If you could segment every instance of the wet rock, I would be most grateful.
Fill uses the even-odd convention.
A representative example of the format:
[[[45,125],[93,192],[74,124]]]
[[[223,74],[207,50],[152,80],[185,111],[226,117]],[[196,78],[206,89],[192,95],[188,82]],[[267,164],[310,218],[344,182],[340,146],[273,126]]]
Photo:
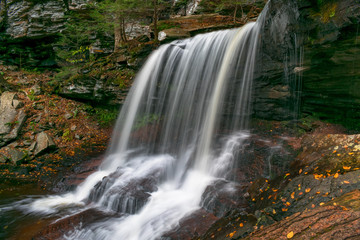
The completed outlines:
[[[240,239],[246,236],[250,233],[253,232],[255,224],[257,223],[257,218],[253,215],[245,213],[247,212],[242,212],[234,208],[230,213],[216,221],[206,232],[206,233],[195,239],[204,240],[213,239],[217,240],[230,239]]]
[[[59,239],[63,237],[65,233],[69,233],[75,230],[77,225],[78,226],[81,224],[85,225],[90,224],[97,222],[104,221],[110,217],[115,217],[114,213],[107,212],[103,212],[96,209],[88,209],[79,213],[66,217],[54,222],[52,220],[43,225],[42,224],[43,228],[38,230],[36,235],[31,238],[35,240],[52,239]],[[119,217],[121,216],[116,216]]]
[[[181,220],[176,228],[164,234],[160,239],[163,240],[185,240],[196,239],[200,236],[204,234],[206,231],[218,218],[202,209],[194,212],[189,216],[185,217]]]
[[[218,217],[222,217],[226,213],[232,209],[244,209],[248,208],[247,200],[243,196],[247,190],[247,186],[242,186],[239,184],[233,182],[229,182],[224,180],[218,180],[206,188],[202,197],[201,204],[204,209]]]
[[[17,138],[18,134],[22,127],[26,119],[26,115],[23,110],[18,110],[23,104],[18,98],[17,93],[11,92],[5,92],[1,95],[0,116],[0,146],[4,146],[7,143]]]
[[[36,146],[34,151],[34,155],[38,156],[48,151],[50,151],[56,148],[56,146],[52,139],[47,133],[44,132],[40,132],[36,137]]]
[[[130,182],[126,182],[122,184],[115,187],[111,187],[112,185],[122,173],[120,172],[115,172],[109,176],[105,177],[102,181],[97,184],[91,192],[88,201],[97,201],[103,197],[107,200],[101,204],[110,208],[114,211],[121,213],[127,213],[134,214],[144,206],[151,195],[149,194],[157,190],[157,185],[156,187],[157,180],[153,177],[142,178],[138,179],[134,179]],[[109,186],[111,188],[109,191]]]
[[[258,239],[289,239],[289,235],[292,231],[291,238],[294,239],[357,239],[360,233],[360,211],[349,209],[339,204],[338,206],[338,198],[333,201],[337,206],[323,206],[294,214],[288,218],[255,232],[245,239],[253,240]],[[358,192],[350,193],[354,202],[359,202],[359,196]]]
[[[7,146],[0,149],[0,162],[4,162],[9,161],[14,164],[18,164],[16,163],[22,160],[26,157],[26,154],[23,152],[12,147]]]

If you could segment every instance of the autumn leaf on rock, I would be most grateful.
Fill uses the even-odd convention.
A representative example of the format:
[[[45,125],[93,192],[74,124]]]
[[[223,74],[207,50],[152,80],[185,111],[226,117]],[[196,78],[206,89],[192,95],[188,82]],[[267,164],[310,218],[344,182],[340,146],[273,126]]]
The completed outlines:
[[[287,238],[290,239],[294,236],[294,232],[292,231],[287,234]]]

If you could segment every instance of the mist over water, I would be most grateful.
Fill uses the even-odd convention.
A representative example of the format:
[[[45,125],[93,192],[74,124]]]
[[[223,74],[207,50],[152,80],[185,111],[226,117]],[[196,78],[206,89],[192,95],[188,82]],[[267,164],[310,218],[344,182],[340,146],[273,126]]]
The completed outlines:
[[[247,127],[251,110],[251,97],[253,76],[262,20],[262,15],[256,23],[250,23],[239,29],[220,31],[201,35],[188,39],[175,41],[161,47],[152,54],[138,75],[124,105],[121,110],[106,157],[99,170],[88,177],[75,191],[61,195],[44,197],[25,204],[24,211],[32,214],[59,215],[64,217],[91,208],[108,213],[116,213],[116,217],[110,217],[101,222],[76,226],[75,230],[65,234],[64,239],[124,239],[142,240],[159,239],[163,234],[177,226],[180,220],[201,207],[202,196],[206,187],[216,180],[225,178],[236,162],[235,153],[249,134]]]

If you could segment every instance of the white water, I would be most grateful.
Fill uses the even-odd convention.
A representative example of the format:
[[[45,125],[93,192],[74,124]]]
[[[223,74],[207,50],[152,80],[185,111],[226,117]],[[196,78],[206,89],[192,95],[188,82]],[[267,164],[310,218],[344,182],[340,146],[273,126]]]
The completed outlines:
[[[100,223],[96,222],[88,226],[77,226],[75,231],[65,234],[65,239],[115,239],[138,240],[157,239],[177,225],[181,219],[201,207],[202,196],[206,187],[218,178],[224,178],[236,162],[235,153],[248,136],[246,128],[250,112],[251,88],[260,29],[260,23],[251,23],[240,29],[213,32],[162,46],[150,56],[144,67],[138,75],[119,116],[108,153],[99,171],[91,175],[73,192],[58,196],[50,196],[35,201],[26,206],[27,211],[49,215],[60,214],[63,209],[70,208],[74,214],[86,208],[96,208],[102,211],[120,213],[120,217],[114,217]],[[222,145],[217,139],[225,139]]]

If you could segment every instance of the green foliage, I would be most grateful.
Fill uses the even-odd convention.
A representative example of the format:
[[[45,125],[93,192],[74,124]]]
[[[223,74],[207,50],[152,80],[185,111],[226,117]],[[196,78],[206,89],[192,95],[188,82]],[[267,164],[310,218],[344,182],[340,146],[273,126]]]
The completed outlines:
[[[146,115],[137,120],[135,124],[134,125],[133,130],[136,130],[141,128],[149,124],[155,123],[156,122],[160,120],[160,117],[158,115],[154,114],[149,114],[151,115]]]
[[[106,109],[97,107],[97,108],[93,109],[95,110],[95,116],[100,125],[104,126],[108,126],[113,123],[117,119],[118,113],[118,109],[116,108],[110,109]]]
[[[167,29],[176,28],[180,28],[180,24],[179,23],[171,22],[159,22],[158,28],[160,32],[161,31]]]

